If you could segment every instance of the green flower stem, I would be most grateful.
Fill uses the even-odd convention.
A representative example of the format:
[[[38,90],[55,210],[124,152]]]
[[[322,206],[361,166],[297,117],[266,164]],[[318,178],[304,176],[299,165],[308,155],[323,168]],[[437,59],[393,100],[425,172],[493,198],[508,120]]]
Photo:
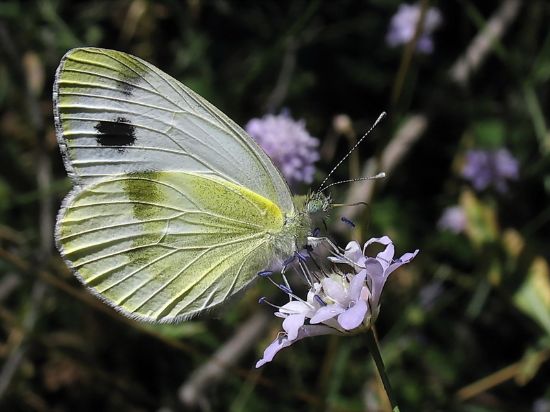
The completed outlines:
[[[390,402],[393,412],[401,412],[398,406],[389,380],[386,373],[384,364],[376,338],[372,327],[367,332],[367,346],[372,356],[381,379],[386,393]]]

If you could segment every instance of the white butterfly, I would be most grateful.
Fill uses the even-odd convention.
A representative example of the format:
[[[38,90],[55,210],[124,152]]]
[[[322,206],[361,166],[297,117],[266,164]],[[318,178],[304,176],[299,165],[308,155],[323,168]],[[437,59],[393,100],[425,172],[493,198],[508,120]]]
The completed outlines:
[[[69,51],[63,58],[57,71],[53,94],[56,131],[66,168],[74,183],[74,188],[64,201],[57,218],[56,237],[59,250],[76,275],[101,298],[126,315],[144,320],[166,322],[187,318],[221,303],[244,288],[275,259],[291,256],[298,246],[305,246],[310,226],[310,214],[328,208],[329,200],[319,192],[307,205],[304,198],[293,199],[285,180],[261,148],[235,123],[203,98],[152,65],[136,57],[117,51],[94,48],[82,48]]]

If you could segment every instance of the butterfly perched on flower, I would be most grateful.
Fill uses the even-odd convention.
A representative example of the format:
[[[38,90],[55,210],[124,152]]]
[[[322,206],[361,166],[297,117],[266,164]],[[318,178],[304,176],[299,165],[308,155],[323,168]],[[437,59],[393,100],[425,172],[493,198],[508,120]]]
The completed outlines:
[[[286,182],[266,154],[240,127],[206,100],[154,66],[136,57],[117,51],[95,48],[72,49],[63,57],[56,74],[53,95],[56,132],[66,169],[75,187],[64,200],[57,219],[56,240],[61,254],[80,280],[102,299],[126,315],[143,320],[165,322],[188,318],[221,303],[244,288],[255,278],[257,273],[275,260],[288,257],[305,244],[310,228],[310,214],[329,206],[324,195],[318,191],[309,203],[302,197],[293,198]]]

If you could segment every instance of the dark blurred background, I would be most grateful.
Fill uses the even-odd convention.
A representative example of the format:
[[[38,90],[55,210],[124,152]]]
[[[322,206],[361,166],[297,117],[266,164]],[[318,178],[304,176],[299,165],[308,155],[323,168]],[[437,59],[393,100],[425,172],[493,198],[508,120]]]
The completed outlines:
[[[0,409],[4,411],[306,411],[386,411],[390,409],[362,336],[308,338],[281,352],[273,362],[256,371],[254,364],[281,327],[271,308],[256,303],[264,295],[281,304],[285,298],[264,280],[218,311],[178,325],[146,325],[124,318],[91,296],[70,273],[55,249],[52,231],[59,204],[70,188],[57,146],[52,115],[52,87],[55,70],[63,54],[73,47],[96,46],[126,51],[149,61],[204,96],[241,125],[269,113],[289,112],[294,119],[303,119],[310,134],[321,141],[314,188],[384,110],[388,116],[335,174],[334,181],[386,171],[388,177],[374,183],[336,186],[332,193],[337,202],[365,201],[370,207],[335,210],[328,230],[340,244],[386,234],[393,238],[398,254],[420,248],[419,257],[393,275],[384,294],[377,329],[387,370],[403,411],[550,411],[550,274],[549,270],[550,116],[550,3],[545,0],[468,1],[419,1],[415,15],[394,17],[409,10],[398,0],[346,1],[134,1],[3,0],[0,4]],[[341,213],[357,223],[354,231],[339,222]],[[295,191],[305,193],[311,188],[304,184]]]

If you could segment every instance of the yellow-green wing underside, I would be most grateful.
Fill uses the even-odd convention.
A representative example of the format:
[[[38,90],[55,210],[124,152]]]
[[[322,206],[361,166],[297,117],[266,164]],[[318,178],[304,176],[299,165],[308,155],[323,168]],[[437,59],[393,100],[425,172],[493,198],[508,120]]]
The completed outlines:
[[[255,273],[268,265],[274,254],[273,237],[279,235],[284,223],[284,218],[279,208],[269,200],[249,190],[219,178],[183,172],[138,172],[104,179],[75,193],[67,199],[58,220],[58,242],[64,255],[80,278],[102,298],[126,314],[141,319],[165,322],[188,317],[222,302],[229,296],[244,288],[254,277]]]
[[[127,315],[147,320],[166,321],[189,317],[222,302],[229,296],[244,288],[275,256],[286,257],[294,250],[295,234],[284,222],[296,215],[288,186],[266,154],[241,128],[206,100],[154,66],[138,58],[118,51],[94,48],[70,50],[63,58],[57,71],[53,95],[57,137],[68,172],[76,188],[65,200],[57,219],[56,236],[58,248],[80,278],[102,298]]]

